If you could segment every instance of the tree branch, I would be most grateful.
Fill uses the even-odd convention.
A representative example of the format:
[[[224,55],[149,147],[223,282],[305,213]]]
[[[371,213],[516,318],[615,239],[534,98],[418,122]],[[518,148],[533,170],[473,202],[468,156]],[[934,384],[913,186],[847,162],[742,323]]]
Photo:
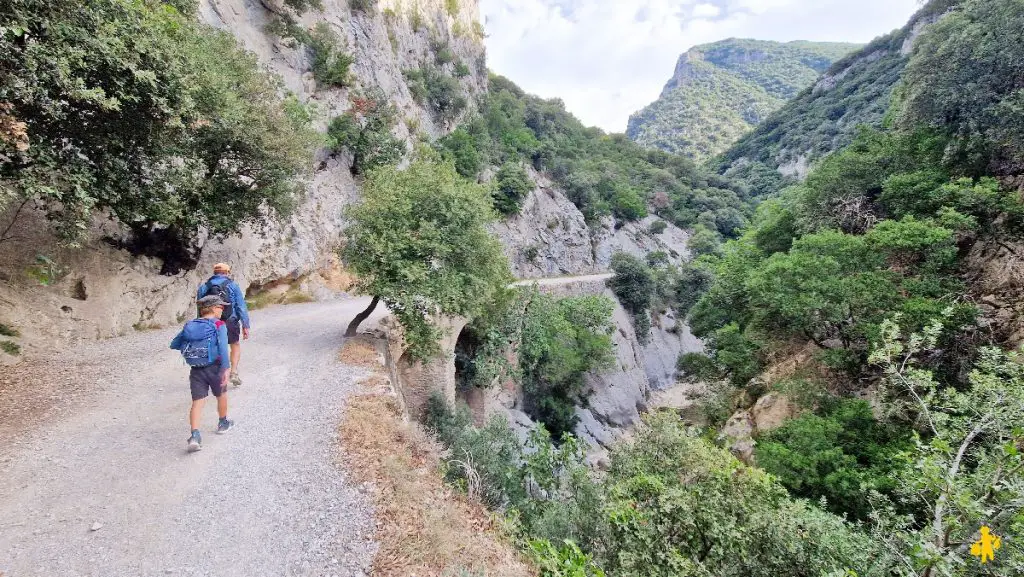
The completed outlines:
[[[946,536],[943,529],[943,516],[946,503],[953,486],[965,453],[976,437],[988,426],[991,413],[970,431],[961,444],[947,474],[945,490],[940,495],[935,506],[933,522],[933,529],[938,549],[946,548]]]

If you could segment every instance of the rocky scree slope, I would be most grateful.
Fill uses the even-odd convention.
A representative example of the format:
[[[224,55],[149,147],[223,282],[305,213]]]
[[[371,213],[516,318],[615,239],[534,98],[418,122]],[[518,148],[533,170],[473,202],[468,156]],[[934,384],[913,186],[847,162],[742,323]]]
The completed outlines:
[[[343,208],[359,198],[359,186],[349,170],[352,160],[347,151],[333,156],[321,149],[309,162],[313,169],[302,201],[288,220],[266,232],[249,231],[223,241],[205,241],[197,268],[174,275],[162,275],[160,259],[136,256],[102,241],[103,237],[124,238],[125,232],[115,220],[97,221],[83,247],[72,249],[60,246],[41,214],[22,210],[10,231],[20,242],[8,243],[0,257],[0,320],[20,331],[19,343],[27,350],[60,342],[116,336],[136,328],[148,328],[176,323],[190,313],[193,290],[216,261],[230,262],[242,287],[299,281],[314,297],[325,284],[337,284],[335,252],[344,227]],[[351,98],[360,91],[379,89],[400,114],[394,133],[412,146],[422,133],[435,138],[449,129],[414,98],[402,72],[435,61],[438,46],[444,46],[469,72],[458,80],[469,101],[486,88],[485,52],[478,33],[479,10],[476,0],[419,0],[415,5],[401,0],[380,0],[364,11],[344,0],[323,0],[321,9],[310,9],[296,18],[299,26],[306,30],[325,22],[341,39],[345,51],[353,57],[350,87],[319,86],[312,75],[312,50],[269,33],[266,26],[289,10],[282,0],[200,0],[198,13],[205,23],[228,31],[271,72],[279,76],[284,87],[314,111],[314,122],[322,130],[330,120],[351,107]],[[41,272],[48,278],[46,287],[31,277],[33,272]],[[0,221],[5,227],[16,215],[3,214]],[[18,358],[0,353],[0,362],[13,362]]]
[[[658,100],[630,117],[627,132],[630,138],[645,146],[689,155],[700,161],[721,152],[802,90],[810,85],[834,62],[861,45],[844,43],[816,43],[797,41],[787,43],[742,39],[730,39],[710,44],[697,46],[680,56],[672,77],[665,86]]]

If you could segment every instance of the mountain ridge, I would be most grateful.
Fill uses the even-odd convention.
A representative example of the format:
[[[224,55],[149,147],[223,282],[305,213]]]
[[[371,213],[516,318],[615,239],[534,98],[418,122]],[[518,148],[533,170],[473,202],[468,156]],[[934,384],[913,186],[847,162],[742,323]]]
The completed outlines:
[[[643,146],[689,155],[698,161],[721,152],[806,87],[810,85],[835,62],[861,45],[846,43],[821,43],[798,40],[785,43],[761,40],[731,38],[693,47],[681,55],[658,100],[630,116],[626,135]]]

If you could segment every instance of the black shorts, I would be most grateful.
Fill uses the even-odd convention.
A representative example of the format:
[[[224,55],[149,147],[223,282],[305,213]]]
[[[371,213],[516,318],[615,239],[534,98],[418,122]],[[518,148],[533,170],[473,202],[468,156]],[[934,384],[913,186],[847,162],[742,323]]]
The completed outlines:
[[[224,391],[221,385],[221,380],[222,370],[219,363],[204,367],[192,367],[190,374],[190,384],[192,400],[198,400],[206,398],[211,391],[215,397],[220,397]]]
[[[240,319],[235,318],[225,321],[228,334],[228,344],[235,344],[240,341],[241,327]]]

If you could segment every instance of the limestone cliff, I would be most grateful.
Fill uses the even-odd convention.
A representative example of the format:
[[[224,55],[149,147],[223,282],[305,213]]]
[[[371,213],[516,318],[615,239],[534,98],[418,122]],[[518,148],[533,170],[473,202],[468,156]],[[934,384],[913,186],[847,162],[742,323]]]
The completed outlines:
[[[343,208],[358,198],[360,189],[348,170],[351,159],[319,153],[312,159],[306,197],[289,220],[266,232],[247,231],[238,237],[204,243],[198,269],[171,276],[161,275],[160,260],[134,256],[103,239],[124,236],[115,221],[97,221],[88,241],[79,249],[60,248],[41,215],[23,210],[12,230],[19,241],[0,255],[0,320],[20,330],[22,346],[28,349],[86,338],[104,338],[140,328],[176,323],[190,313],[193,289],[217,260],[230,262],[243,289],[284,279],[302,279],[311,292],[329,276],[316,274],[337,265],[333,257],[345,224],[342,216]],[[398,108],[403,118],[394,133],[413,144],[422,133],[434,138],[450,129],[434,121],[433,115],[415,102],[401,72],[434,57],[434,47],[446,43],[457,60],[469,66],[470,74],[459,81],[469,96],[485,91],[487,77],[483,46],[477,33],[479,14],[476,0],[379,0],[369,12],[357,10],[344,0],[323,0],[321,9],[303,13],[298,24],[307,28],[323,20],[345,41],[347,51],[356,58],[352,68],[355,84],[350,90],[318,87],[310,71],[311,55],[303,45],[293,46],[266,32],[266,26],[282,8],[282,0],[201,0],[199,16],[209,24],[229,31],[271,71],[281,77],[284,88],[312,106],[320,128],[349,107],[349,97],[355,90],[378,87]],[[0,215],[5,226],[14,215]]]

